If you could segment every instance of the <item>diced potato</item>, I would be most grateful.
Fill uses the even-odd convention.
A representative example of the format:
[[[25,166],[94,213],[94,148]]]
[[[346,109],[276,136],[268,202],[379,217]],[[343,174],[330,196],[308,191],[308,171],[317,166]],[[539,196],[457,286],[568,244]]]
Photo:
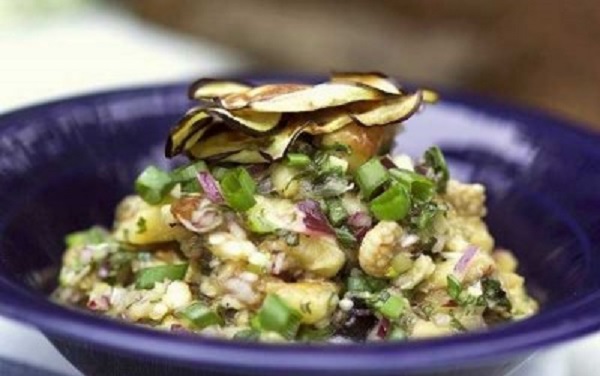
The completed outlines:
[[[309,271],[326,278],[335,276],[345,263],[345,253],[339,247],[333,237],[322,237],[301,235],[297,246],[291,246],[286,249],[286,254],[290,255],[305,270]]]
[[[423,338],[436,337],[448,335],[454,333],[454,329],[450,326],[439,326],[429,321],[418,319],[414,324],[412,332],[411,337],[418,338]]]
[[[297,169],[284,165],[286,164],[278,163],[273,169],[271,175],[271,180],[273,184],[275,191],[285,198],[292,198],[298,193],[299,189],[299,182],[295,177],[300,173]]]
[[[276,294],[287,303],[290,307],[295,309],[301,314],[303,323],[308,324],[313,324],[325,320],[329,320],[337,305],[338,301],[338,289],[336,285],[330,282],[312,281],[305,281],[296,283],[274,282],[268,282],[266,286],[266,292]]]
[[[114,236],[119,241],[137,245],[144,245],[148,244],[174,241],[186,231],[179,226],[170,227],[161,205],[150,205],[138,196],[127,196],[119,205],[116,212],[116,219],[114,227]]]

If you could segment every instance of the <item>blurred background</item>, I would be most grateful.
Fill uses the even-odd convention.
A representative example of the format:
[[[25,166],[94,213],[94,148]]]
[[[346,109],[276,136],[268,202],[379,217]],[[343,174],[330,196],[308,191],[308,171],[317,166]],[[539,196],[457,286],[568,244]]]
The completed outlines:
[[[379,70],[407,81],[438,87],[466,90],[544,109],[578,121],[585,127],[600,129],[600,0],[497,0],[420,1],[416,0],[130,0],[0,0],[0,113],[26,105],[59,97],[129,85],[138,85],[249,71],[324,73],[334,70]],[[0,318],[0,375],[34,375],[15,366],[10,362],[25,363],[69,375],[78,375],[38,332]],[[597,375],[600,337],[595,336],[537,355],[517,375]],[[31,349],[36,349],[36,357],[31,357]]]
[[[436,86],[470,90],[546,109],[600,128],[600,41],[600,2],[593,0],[564,1],[555,0],[499,1],[462,0],[436,2],[413,0],[313,0],[293,1],[271,0],[125,0],[121,1],[65,0],[0,0],[0,45],[2,52],[0,83],[10,86],[11,98],[0,97],[0,107],[42,95],[62,94],[61,84],[80,90],[142,82],[159,81],[243,70],[260,71],[327,72],[331,70],[380,70],[406,80]]]

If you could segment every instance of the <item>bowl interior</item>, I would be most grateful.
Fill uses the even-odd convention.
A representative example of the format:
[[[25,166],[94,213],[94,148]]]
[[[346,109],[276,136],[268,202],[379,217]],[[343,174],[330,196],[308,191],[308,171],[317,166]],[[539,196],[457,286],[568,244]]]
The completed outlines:
[[[543,303],[542,316],[559,307],[597,292],[600,281],[599,265],[600,217],[600,179],[600,138],[565,128],[562,122],[469,97],[450,94],[446,99],[408,122],[406,128],[396,139],[394,151],[419,156],[430,144],[437,144],[445,151],[454,178],[483,183],[487,189],[489,210],[487,220],[498,245],[515,251],[530,291]],[[52,289],[63,249],[63,238],[66,233],[100,223],[110,227],[115,205],[124,195],[131,193],[135,177],[148,163],[166,167],[178,163],[163,158],[163,143],[169,128],[190,105],[181,84],[147,89],[138,89],[86,96],[35,107],[0,118],[0,273],[0,277],[43,295]]]

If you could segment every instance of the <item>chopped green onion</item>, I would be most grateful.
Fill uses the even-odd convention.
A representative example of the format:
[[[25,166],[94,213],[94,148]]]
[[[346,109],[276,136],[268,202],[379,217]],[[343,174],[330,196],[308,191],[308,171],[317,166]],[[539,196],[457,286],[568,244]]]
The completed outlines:
[[[365,274],[357,269],[353,269],[350,274],[346,281],[346,287],[348,291],[353,292],[376,292],[381,290],[387,286],[388,282],[385,280],[372,277]]]
[[[344,248],[351,248],[357,246],[357,240],[352,231],[346,226],[342,226],[334,229],[338,241]]]
[[[436,176],[436,180],[439,192],[445,192],[446,186],[449,179],[449,172],[448,167],[442,152],[439,147],[433,146],[426,151],[424,155],[425,163],[430,166],[433,170]]]
[[[228,170],[227,168],[219,166],[216,166],[210,171],[213,176],[216,180],[220,181]]]
[[[82,247],[88,245],[99,244],[105,242],[109,239],[109,233],[105,229],[95,226],[83,231],[74,232],[69,234],[65,236],[65,242],[68,248]]]
[[[224,173],[220,182],[222,194],[229,206],[235,210],[243,212],[253,207],[256,203],[254,196],[256,189],[256,183],[247,171],[242,167],[238,167],[233,169],[228,170]]]
[[[183,319],[193,326],[198,329],[202,329],[209,326],[216,325],[221,325],[223,322],[222,318],[218,314],[218,313],[211,309],[202,302],[194,302],[182,310],[177,313],[176,316]]]
[[[392,330],[390,332],[387,337],[387,339],[392,341],[397,340],[395,341],[406,340],[407,336],[404,330],[397,326],[393,326]]]
[[[344,175],[348,168],[348,162],[344,159],[331,155],[327,155],[320,165],[320,172],[323,174],[333,174]]]
[[[343,207],[342,201],[338,198],[333,199],[326,200],[327,211],[328,217],[333,226],[337,226],[341,225],[348,217],[348,213],[344,206]]]
[[[168,173],[161,170],[154,166],[149,166],[139,175],[135,183],[135,190],[142,198],[142,199],[150,204],[156,204],[160,203],[173,187],[175,184]]]
[[[404,218],[408,214],[411,204],[411,200],[408,192],[402,184],[397,183],[392,185],[383,193],[372,200],[370,204],[370,209],[374,216],[379,220],[398,221]]]
[[[168,279],[172,281],[179,280],[184,278],[188,268],[188,263],[181,263],[183,264],[167,265],[163,265],[145,268],[138,271],[135,281],[136,282],[135,289],[149,289],[153,288],[155,283],[164,281]]]
[[[286,156],[286,163],[291,167],[304,167],[308,166],[311,162],[311,159],[308,155],[300,153],[288,153]]]
[[[206,171],[207,169],[206,163],[203,161],[197,161],[187,165],[181,166],[171,171],[170,175],[172,180],[176,182],[182,183],[191,180],[197,180],[197,176],[198,172],[202,171]]]
[[[378,301],[375,305],[376,310],[384,316],[390,319],[397,319],[401,316],[404,311],[406,307],[405,300],[401,297],[396,295],[388,294],[381,294],[384,295],[388,295],[384,301]]]
[[[256,330],[252,329],[246,329],[239,331],[233,336],[233,340],[234,339],[242,341],[255,342],[259,340],[260,338],[260,332]]]
[[[265,299],[260,309],[257,314],[253,319],[253,325],[264,331],[271,331],[279,333],[284,337],[290,339],[294,338],[299,328],[301,317],[300,313],[290,307],[278,296],[270,293]]]
[[[435,193],[436,188],[434,182],[421,175],[408,170],[394,168],[389,171],[391,176],[397,181],[403,184],[409,189],[412,196],[419,201],[427,201],[431,200]]]
[[[364,198],[369,199],[375,192],[379,188],[388,181],[389,177],[387,170],[378,159],[374,158],[359,167],[356,172],[355,179],[359,187]]]

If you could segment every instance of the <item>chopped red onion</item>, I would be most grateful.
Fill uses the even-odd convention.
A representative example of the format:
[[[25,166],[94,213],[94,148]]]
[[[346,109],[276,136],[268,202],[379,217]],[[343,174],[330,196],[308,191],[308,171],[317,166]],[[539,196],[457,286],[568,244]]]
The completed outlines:
[[[87,308],[97,311],[106,311],[109,309],[110,305],[110,301],[108,297],[103,295],[95,299],[90,299],[87,304]]]
[[[372,227],[372,218],[368,213],[364,212],[356,212],[348,218],[348,224],[350,228],[353,232],[356,238],[360,241]]]
[[[298,209],[304,213],[303,222],[306,228],[308,234],[315,235],[334,235],[335,233],[321,209],[319,203],[313,200],[308,199],[302,201],[297,204]]]
[[[456,264],[454,268],[454,272],[462,274],[466,269],[471,260],[473,259],[476,254],[478,250],[478,247],[471,245],[469,246],[468,246],[463,254]]]
[[[207,171],[200,171],[197,175],[198,181],[207,197],[214,203],[221,203],[224,201],[222,196],[220,192],[218,184],[212,175]]]
[[[377,337],[383,339],[387,338],[387,336],[391,327],[391,323],[387,318],[383,318],[379,321],[377,331]]]
[[[386,169],[399,168],[389,155],[384,155],[380,160],[381,163]]]

